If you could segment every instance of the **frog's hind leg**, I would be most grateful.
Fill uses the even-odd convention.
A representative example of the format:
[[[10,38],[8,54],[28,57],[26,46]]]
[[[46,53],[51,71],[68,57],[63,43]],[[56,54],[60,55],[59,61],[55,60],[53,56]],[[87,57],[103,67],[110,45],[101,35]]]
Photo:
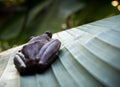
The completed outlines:
[[[44,45],[41,49],[39,53],[36,57],[38,60],[39,58],[38,65],[38,72],[43,72],[48,68],[49,68],[52,63],[56,60],[57,57],[58,59],[58,55],[60,47],[61,44],[59,40],[55,39],[52,40]]]
[[[25,72],[26,66],[24,58],[22,55],[23,54],[17,53],[19,54],[16,54],[14,58],[14,62],[15,66],[20,73],[21,74],[23,74]]]
[[[59,40],[55,39],[53,40],[52,40],[46,44],[41,48],[39,56],[41,57],[39,63],[42,64],[49,63],[50,60],[54,60],[54,59],[58,54],[60,48],[61,42]]]

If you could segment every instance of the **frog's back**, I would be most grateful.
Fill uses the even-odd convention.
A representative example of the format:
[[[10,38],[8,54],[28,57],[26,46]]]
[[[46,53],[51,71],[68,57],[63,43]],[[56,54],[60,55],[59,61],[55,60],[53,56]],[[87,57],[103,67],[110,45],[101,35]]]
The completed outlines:
[[[25,58],[35,60],[35,58],[37,54],[42,47],[45,43],[40,41],[36,41],[36,42],[29,43],[24,46],[23,46],[22,50],[21,50],[25,57]]]

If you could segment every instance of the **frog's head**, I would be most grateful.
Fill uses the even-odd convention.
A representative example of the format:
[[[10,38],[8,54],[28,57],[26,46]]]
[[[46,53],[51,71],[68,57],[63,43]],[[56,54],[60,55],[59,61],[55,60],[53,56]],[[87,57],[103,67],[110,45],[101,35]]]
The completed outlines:
[[[45,34],[47,34],[51,39],[52,37],[52,33],[48,31],[46,31]]]
[[[45,32],[45,33],[35,37],[36,36],[31,36],[29,42],[31,42],[40,41],[40,40],[44,42],[47,41],[49,41],[52,37],[52,33],[48,31]]]

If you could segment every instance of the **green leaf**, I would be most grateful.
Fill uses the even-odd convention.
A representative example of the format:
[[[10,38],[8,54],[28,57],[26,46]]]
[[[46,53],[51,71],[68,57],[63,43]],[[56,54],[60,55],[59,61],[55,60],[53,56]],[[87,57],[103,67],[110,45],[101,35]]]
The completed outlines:
[[[8,40],[14,38],[19,35],[20,31],[21,31],[24,19],[23,13],[22,15],[18,15],[14,18],[11,19],[6,22],[3,23],[5,24],[1,27],[2,33],[0,35],[0,39],[3,40]]]
[[[67,17],[74,12],[79,10],[83,8],[83,3],[78,2],[80,1],[74,0],[64,0],[66,1],[62,0],[58,1],[60,0],[53,0],[55,1],[51,4],[49,6],[44,15],[40,16],[37,16],[37,18],[37,23],[34,21],[36,21],[36,20],[33,20],[33,22],[34,22],[36,23],[35,26],[35,30],[36,30],[35,34],[37,34],[37,35],[42,33],[48,30],[53,32],[57,32],[62,30],[62,25],[64,24]]]
[[[27,87],[25,86],[32,87],[82,87],[112,87],[120,87],[120,35],[120,31],[119,27],[120,27],[119,23],[120,21],[120,15],[118,15],[113,17],[102,20],[84,25],[64,31],[56,33],[52,37],[58,39],[61,41],[62,45],[60,49],[60,52],[59,57],[51,66],[47,71],[41,74],[37,74],[30,76],[20,76],[16,69],[14,64],[13,61],[14,56],[15,56],[17,51],[21,49],[23,45],[15,48],[10,49],[4,52],[0,53],[0,87]]]
[[[45,32],[46,31],[51,31],[53,33],[57,32],[62,30],[62,26],[65,22],[68,16],[74,12],[80,9],[82,9],[83,5],[83,3],[78,2],[80,1],[74,0],[64,0],[66,1],[60,0],[49,0],[45,1],[41,3],[40,3],[33,8],[31,10],[29,14],[29,19],[28,19],[26,27],[22,33],[19,37],[21,39],[17,42],[19,42],[23,41],[21,40],[26,41],[26,37],[28,39],[32,34],[32,36],[34,35],[38,35]],[[68,13],[63,12],[65,11]]]

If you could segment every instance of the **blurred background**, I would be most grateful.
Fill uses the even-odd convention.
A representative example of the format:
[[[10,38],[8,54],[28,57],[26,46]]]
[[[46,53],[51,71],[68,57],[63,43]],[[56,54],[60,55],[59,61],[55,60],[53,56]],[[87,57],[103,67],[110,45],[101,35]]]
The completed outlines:
[[[0,0],[0,52],[7,49],[11,48],[24,43],[27,42],[30,36],[34,36],[39,35],[45,32],[46,31],[50,31],[53,33],[61,31],[74,27],[78,26],[95,21],[105,18],[110,17],[114,15],[116,15],[120,13],[120,1],[118,0]]]

